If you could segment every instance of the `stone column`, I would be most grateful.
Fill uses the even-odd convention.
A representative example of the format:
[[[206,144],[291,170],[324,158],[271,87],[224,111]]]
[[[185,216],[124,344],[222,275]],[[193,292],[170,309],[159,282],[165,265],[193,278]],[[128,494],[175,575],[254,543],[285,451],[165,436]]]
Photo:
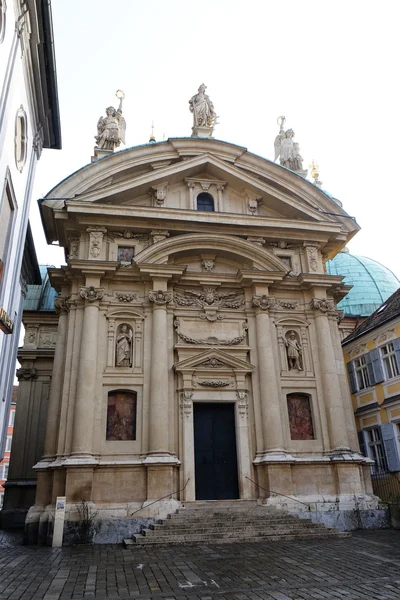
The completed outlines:
[[[318,346],[317,350],[320,361],[321,374],[323,395],[328,419],[328,425],[331,449],[333,451],[349,451],[349,446],[345,414],[336,364],[334,349],[333,345],[335,341],[332,339],[327,312],[335,309],[335,305],[333,299],[313,298],[309,307],[315,310],[315,322]]]
[[[257,342],[258,364],[260,387],[261,406],[264,442],[264,450],[270,453],[283,451],[283,436],[281,416],[281,411],[280,388],[275,365],[275,355],[268,310],[270,303],[275,301],[265,294],[261,296],[253,296],[253,305],[256,310],[255,314]]]
[[[103,297],[104,289],[91,287],[80,288],[80,296],[86,300],[83,317],[81,341],[80,348],[77,386],[75,403],[72,448],[72,455],[92,456],[93,427],[95,412],[95,395],[97,371],[98,322],[99,300]]]
[[[168,434],[168,343],[167,314],[166,306],[172,299],[172,292],[160,290],[154,290],[149,293],[149,300],[154,303],[153,310],[152,337],[151,372],[150,377],[150,400],[149,421],[150,425],[149,446],[149,454],[160,456],[169,455]]]
[[[64,379],[64,366],[67,328],[69,307],[68,299],[59,296],[55,298],[55,305],[56,311],[59,315],[57,334],[57,339],[54,358],[48,409],[43,460],[49,460],[54,458],[57,453],[57,448],[62,394]]]

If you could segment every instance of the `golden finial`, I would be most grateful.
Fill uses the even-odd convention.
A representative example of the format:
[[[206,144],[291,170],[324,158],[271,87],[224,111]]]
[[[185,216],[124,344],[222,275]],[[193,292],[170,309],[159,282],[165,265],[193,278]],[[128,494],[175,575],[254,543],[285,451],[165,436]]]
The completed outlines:
[[[319,167],[317,163],[316,163],[313,158],[311,165],[309,165],[311,169],[311,177],[313,178],[314,182],[315,185],[319,186],[323,183],[319,180]]]
[[[152,121],[151,130],[151,135],[149,141],[150,143],[155,142],[156,142],[156,139],[154,135],[154,121]]]

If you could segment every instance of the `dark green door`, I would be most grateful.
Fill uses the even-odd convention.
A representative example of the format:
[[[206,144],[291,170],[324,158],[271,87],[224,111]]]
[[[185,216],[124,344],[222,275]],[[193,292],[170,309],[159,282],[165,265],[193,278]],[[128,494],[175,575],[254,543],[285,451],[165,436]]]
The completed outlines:
[[[194,432],[196,500],[208,500],[235,499],[239,498],[237,464],[234,404],[216,403],[194,403]]]

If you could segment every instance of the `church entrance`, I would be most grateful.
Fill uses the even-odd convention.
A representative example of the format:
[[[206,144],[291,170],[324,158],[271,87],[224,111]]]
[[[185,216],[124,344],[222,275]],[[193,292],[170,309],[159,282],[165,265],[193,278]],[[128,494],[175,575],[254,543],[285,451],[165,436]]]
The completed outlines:
[[[234,499],[239,498],[238,480],[234,404],[228,403],[194,403],[194,436],[195,458],[195,486],[196,500],[211,500]]]

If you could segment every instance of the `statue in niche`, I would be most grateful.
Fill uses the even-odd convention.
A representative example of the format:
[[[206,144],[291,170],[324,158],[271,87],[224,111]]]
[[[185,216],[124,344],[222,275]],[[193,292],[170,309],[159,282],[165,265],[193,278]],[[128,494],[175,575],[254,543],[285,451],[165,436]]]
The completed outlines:
[[[119,332],[116,339],[116,367],[132,367],[132,341],[133,335],[131,327],[126,324],[122,324],[119,328]]]
[[[302,358],[302,347],[298,340],[297,336],[295,331],[291,330],[282,338],[285,344],[286,348],[288,363],[289,370],[298,369],[296,370],[303,371]]]
[[[274,146],[275,150],[275,162],[279,156],[280,158],[280,164],[293,171],[298,172],[303,171],[303,158],[301,157],[299,144],[293,141],[293,139],[295,134],[292,128],[285,131],[283,129],[286,118],[282,116],[278,118],[278,123],[280,126],[280,130],[275,140]]]
[[[198,89],[198,93],[193,96],[189,101],[189,106],[190,110],[193,114],[193,127],[213,127],[216,121],[216,115],[213,104],[207,94],[205,94],[206,86],[202,83]]]
[[[122,115],[122,104],[124,97],[123,92],[119,90],[116,94],[120,101],[118,110],[111,106],[106,109],[106,117],[100,117],[97,124],[98,135],[95,138],[98,148],[106,150],[114,151],[121,143],[125,143],[125,138],[126,122]]]

